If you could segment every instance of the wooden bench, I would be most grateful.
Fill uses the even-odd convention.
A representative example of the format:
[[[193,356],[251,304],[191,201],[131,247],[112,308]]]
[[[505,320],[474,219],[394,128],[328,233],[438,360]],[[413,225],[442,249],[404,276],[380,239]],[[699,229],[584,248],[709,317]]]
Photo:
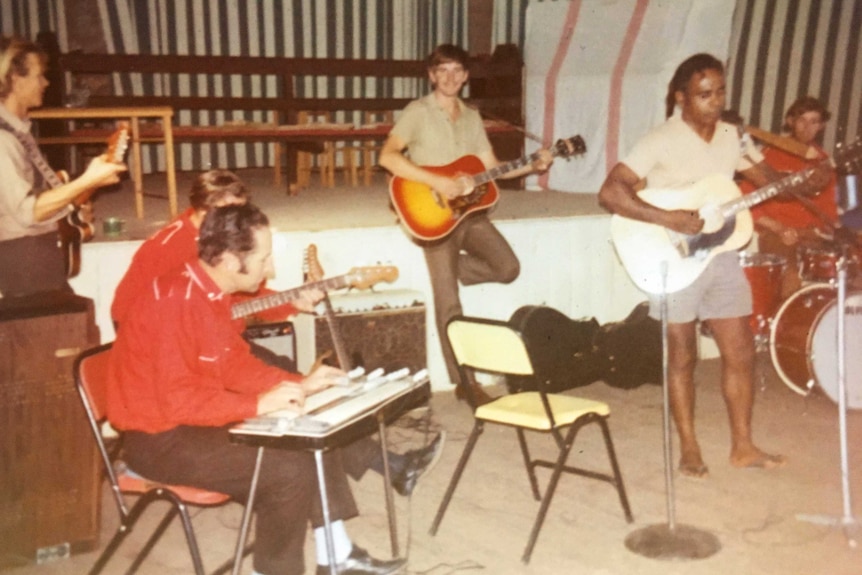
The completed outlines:
[[[175,143],[273,143],[273,150],[248,152],[259,165],[273,165],[276,185],[282,185],[283,158],[294,182],[297,150],[317,150],[324,140],[351,142],[364,139],[384,139],[388,130],[334,129],[360,125],[365,112],[399,110],[429,90],[425,61],[416,60],[318,59],[276,57],[89,54],[74,52],[56,56],[67,94],[75,87],[91,84],[114,86],[113,93],[94,92],[88,98],[87,107],[169,107],[173,109],[173,139]],[[522,126],[522,62],[516,48],[499,46],[493,55],[473,59],[470,66],[471,80],[468,100],[490,118]],[[500,159],[512,159],[521,155],[523,136],[513,128],[497,127],[492,134]],[[99,126],[64,126],[64,133],[51,135],[69,144],[90,143],[111,131]],[[308,110],[331,112],[336,126],[323,126],[319,133],[311,133],[296,125],[298,113]],[[140,142],[159,142],[165,140],[161,125],[141,123]],[[208,166],[186,162],[177,161],[178,169],[204,169]]]

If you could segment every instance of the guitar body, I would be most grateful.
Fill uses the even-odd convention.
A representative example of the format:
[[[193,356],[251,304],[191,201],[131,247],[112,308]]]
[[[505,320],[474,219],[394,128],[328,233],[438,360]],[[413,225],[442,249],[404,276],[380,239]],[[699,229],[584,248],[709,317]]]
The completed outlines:
[[[73,210],[64,218],[58,221],[58,227],[62,249],[66,258],[65,265],[68,279],[79,275],[81,263],[81,244],[91,240],[95,235],[92,206],[89,202],[89,196],[97,190],[91,188],[79,196],[72,202]],[[105,155],[106,159],[114,163],[121,163],[128,147],[129,129],[127,122],[119,122],[117,129],[109,139]],[[57,174],[61,182],[65,184],[71,181],[67,172],[61,170]]]
[[[449,200],[442,196],[425,184],[403,179],[396,176],[390,182],[390,194],[392,202],[402,222],[416,238],[429,241],[441,239],[448,235],[464,217],[473,212],[489,209],[499,200],[499,192],[494,182],[490,181],[476,187],[470,194]],[[485,170],[484,165],[477,156],[467,155],[445,166],[423,167],[428,171],[454,178],[460,175],[477,175]]]
[[[631,279],[639,289],[649,294],[674,293],[692,284],[717,254],[738,249],[747,244],[753,234],[753,223],[750,213],[745,209],[726,219],[721,229],[705,231],[691,236],[677,233],[658,225],[614,215],[611,220],[611,237],[618,256]],[[732,180],[722,175],[713,175],[702,179],[693,186],[685,189],[646,189],[638,194],[646,202],[664,209],[679,209],[703,211],[740,198],[741,192]],[[667,284],[663,291],[662,262],[667,262]]]

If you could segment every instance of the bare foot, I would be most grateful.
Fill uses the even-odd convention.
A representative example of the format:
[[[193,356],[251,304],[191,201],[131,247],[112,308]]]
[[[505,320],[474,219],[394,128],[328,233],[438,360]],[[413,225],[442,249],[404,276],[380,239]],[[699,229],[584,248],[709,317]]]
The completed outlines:
[[[738,468],[749,468],[772,469],[783,467],[787,463],[787,458],[782,455],[778,455],[768,454],[753,446],[751,448],[731,454],[730,461],[731,465]]]
[[[706,478],[709,474],[708,469],[704,462],[698,448],[694,450],[682,453],[678,468],[681,475],[696,478]]]

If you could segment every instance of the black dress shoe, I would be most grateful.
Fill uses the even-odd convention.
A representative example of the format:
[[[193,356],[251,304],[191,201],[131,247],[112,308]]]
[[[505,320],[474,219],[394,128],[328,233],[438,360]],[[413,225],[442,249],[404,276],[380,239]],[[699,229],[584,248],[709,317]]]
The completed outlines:
[[[418,481],[419,477],[433,468],[439,460],[445,441],[445,431],[440,431],[429,445],[420,449],[409,451],[404,454],[405,461],[402,469],[390,479],[393,487],[399,495],[406,496],[411,495]]]
[[[340,575],[387,575],[396,573],[402,569],[406,564],[406,560],[401,558],[389,560],[379,560],[371,557],[367,551],[354,544],[351,553],[345,561],[336,565],[336,572]],[[331,571],[329,565],[318,565],[316,571],[316,575],[330,575]]]

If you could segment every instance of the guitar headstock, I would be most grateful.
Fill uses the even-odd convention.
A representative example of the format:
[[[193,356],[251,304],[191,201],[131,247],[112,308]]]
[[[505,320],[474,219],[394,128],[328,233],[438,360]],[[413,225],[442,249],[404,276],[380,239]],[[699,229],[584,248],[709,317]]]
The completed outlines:
[[[551,150],[554,156],[566,158],[576,155],[580,155],[586,153],[587,149],[585,142],[580,135],[576,135],[567,139],[558,139]]]
[[[862,136],[857,136],[857,138],[849,143],[840,143],[836,144],[833,160],[836,167],[840,172],[847,174],[854,174],[862,172]]]
[[[314,282],[323,280],[324,276],[324,272],[318,260],[317,249],[315,244],[309,244],[305,250],[305,254],[303,260],[303,274],[306,282]]]
[[[398,269],[394,266],[368,266],[364,267],[358,267],[352,268],[348,274],[348,282],[351,287],[362,289],[367,289],[382,281],[391,283],[397,279],[399,275]]]
[[[129,129],[128,122],[124,121],[117,122],[117,129],[109,138],[105,155],[108,161],[114,163],[122,163],[125,154],[128,148],[129,136]]]

